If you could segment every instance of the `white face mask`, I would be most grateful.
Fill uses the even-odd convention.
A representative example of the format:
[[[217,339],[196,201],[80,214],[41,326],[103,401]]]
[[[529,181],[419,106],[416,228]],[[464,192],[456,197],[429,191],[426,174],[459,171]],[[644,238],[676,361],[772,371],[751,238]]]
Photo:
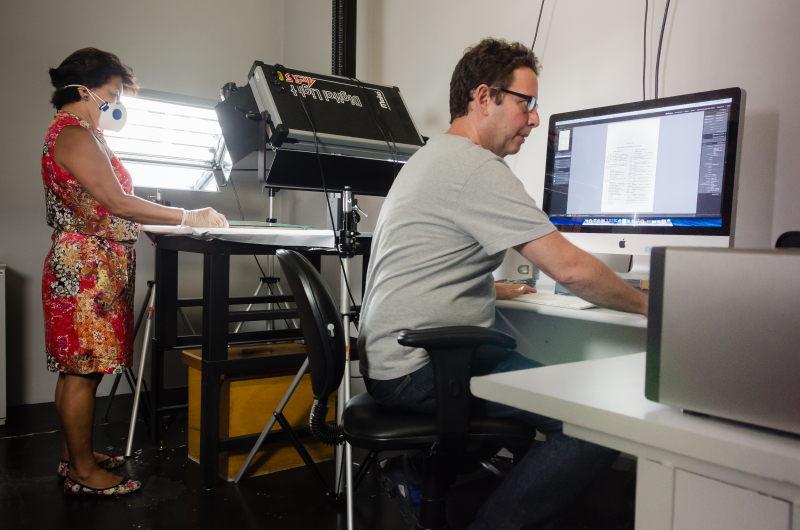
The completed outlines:
[[[101,112],[100,118],[97,125],[99,129],[119,132],[124,126],[127,120],[127,111],[123,103],[121,103],[117,97],[114,102],[109,103],[104,101],[93,93],[86,87],[82,85],[69,85],[66,87],[82,87],[86,89],[98,105]]]

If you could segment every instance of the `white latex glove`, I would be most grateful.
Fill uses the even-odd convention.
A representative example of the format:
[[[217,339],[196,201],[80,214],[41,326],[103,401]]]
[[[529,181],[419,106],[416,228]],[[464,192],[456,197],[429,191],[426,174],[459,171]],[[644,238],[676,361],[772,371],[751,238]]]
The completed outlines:
[[[229,226],[225,216],[217,212],[211,207],[194,210],[184,210],[181,226],[196,227],[225,228]]]

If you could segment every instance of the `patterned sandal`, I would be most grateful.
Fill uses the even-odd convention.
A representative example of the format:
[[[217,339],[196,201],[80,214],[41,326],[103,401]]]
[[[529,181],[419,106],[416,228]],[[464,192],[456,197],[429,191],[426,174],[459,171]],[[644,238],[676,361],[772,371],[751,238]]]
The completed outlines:
[[[65,495],[90,495],[117,496],[129,494],[138,491],[141,487],[141,482],[132,480],[126,475],[120,484],[109,488],[101,489],[92,488],[76,482],[67,476],[63,487]]]
[[[106,470],[112,470],[121,467],[126,461],[126,456],[115,456],[98,463],[99,467]],[[58,477],[62,479],[67,478],[69,470],[69,462],[61,459],[58,469]]]

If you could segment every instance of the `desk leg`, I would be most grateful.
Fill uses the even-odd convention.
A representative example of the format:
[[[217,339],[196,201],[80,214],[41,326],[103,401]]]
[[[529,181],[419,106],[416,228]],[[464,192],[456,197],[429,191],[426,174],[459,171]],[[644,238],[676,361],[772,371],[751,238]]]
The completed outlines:
[[[200,462],[204,488],[207,491],[213,490],[218,477],[219,465],[219,447],[220,401],[221,381],[220,374],[212,367],[212,363],[203,360],[201,376],[201,419]]]
[[[673,512],[675,473],[675,467],[650,460],[640,456],[637,460],[637,474],[635,524],[635,529],[660,530],[673,530]]]
[[[150,400],[151,406],[151,416],[150,433],[152,443],[160,450],[164,450],[163,431],[163,424],[159,409],[163,404],[164,368],[164,350],[158,348],[158,341],[154,338],[151,343],[151,371],[152,399]]]
[[[177,341],[178,251],[165,250],[157,246],[155,251],[156,263],[155,269],[156,295],[154,310],[154,325],[155,329],[154,338],[151,349],[151,392],[150,409],[151,415],[150,430],[151,440],[159,449],[163,449],[163,428],[162,419],[158,411],[163,405],[164,358],[165,349],[176,345]]]
[[[202,363],[201,381],[202,393],[201,397],[200,460],[205,490],[210,490],[214,488],[218,473],[220,406],[221,375],[214,367],[216,361],[223,361],[227,359],[230,255],[204,255]]]

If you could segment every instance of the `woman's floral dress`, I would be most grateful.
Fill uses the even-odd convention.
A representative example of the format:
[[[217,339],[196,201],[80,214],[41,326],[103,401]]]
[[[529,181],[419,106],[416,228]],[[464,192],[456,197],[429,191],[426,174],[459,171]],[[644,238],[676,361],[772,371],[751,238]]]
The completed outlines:
[[[53,228],[52,245],[44,264],[42,294],[48,371],[71,374],[118,373],[132,364],[133,344],[133,311],[135,268],[135,244],[139,233],[139,224],[113,216],[90,195],[69,172],[58,166],[53,158],[53,151],[58,135],[65,126],[75,125],[87,128],[105,145],[103,134],[86,121],[68,112],[59,111],[48,129],[42,155],[42,175],[45,187],[47,224]],[[115,155],[110,160],[113,170],[125,193],[133,194],[131,176]]]

